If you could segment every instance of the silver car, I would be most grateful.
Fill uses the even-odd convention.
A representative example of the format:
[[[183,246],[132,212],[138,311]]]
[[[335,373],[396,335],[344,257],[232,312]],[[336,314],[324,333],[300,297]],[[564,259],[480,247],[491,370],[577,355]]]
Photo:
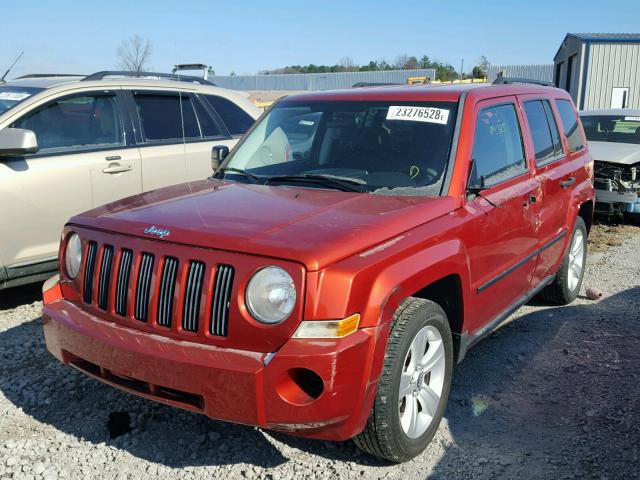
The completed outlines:
[[[619,217],[628,214],[640,214],[640,109],[605,109],[601,110],[581,111],[580,115],[589,145],[589,149],[594,159],[596,196],[596,211],[603,214]]]
[[[135,194],[182,182],[206,178],[211,175],[213,146],[233,147],[262,112],[240,93],[215,87],[204,79],[150,73],[146,78],[128,76],[126,72],[101,72],[89,76],[46,76],[34,75],[0,83],[0,260],[0,289],[49,278],[56,270],[60,233],[66,220],[75,214]]]

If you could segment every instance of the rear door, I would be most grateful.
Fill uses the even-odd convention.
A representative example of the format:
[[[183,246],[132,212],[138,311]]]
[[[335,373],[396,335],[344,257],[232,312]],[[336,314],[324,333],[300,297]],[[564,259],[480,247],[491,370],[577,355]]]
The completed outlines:
[[[214,145],[222,144],[231,147],[236,142],[205,105],[192,91],[145,89],[131,91],[130,101],[133,108],[138,133],[137,138],[142,159],[142,182],[144,191],[150,190],[187,181],[204,179],[211,175],[211,150]]]
[[[476,108],[476,124],[474,136],[473,163],[470,185],[484,185],[480,194],[469,199],[466,208],[475,218],[466,226],[470,229],[468,247],[473,297],[473,324],[470,329],[475,332],[519,301],[529,291],[531,280],[536,263],[538,242],[536,229],[537,205],[534,199],[539,195],[539,186],[526,159],[521,127],[522,121],[515,97],[506,97],[479,103]]]
[[[122,115],[123,107],[119,99],[119,88],[65,95],[35,107],[8,126],[35,131],[40,150],[35,154],[3,159],[0,165],[0,203],[4,208],[1,220],[0,250],[8,268],[56,259],[62,226],[72,216],[99,205],[141,192],[141,177],[140,158],[137,148],[128,144],[128,127]]]
[[[539,214],[538,227],[540,242],[540,254],[533,280],[535,286],[556,271],[563,256],[571,222],[569,215],[571,207],[571,190],[588,177],[584,167],[584,162],[580,160],[585,145],[574,108],[570,101],[536,96],[521,96],[520,100],[530,134],[527,138],[531,154],[530,161],[536,165],[536,178],[540,183],[542,192],[538,201]],[[560,113],[559,108],[564,112],[564,118]],[[564,131],[568,132],[568,136],[564,136]]]

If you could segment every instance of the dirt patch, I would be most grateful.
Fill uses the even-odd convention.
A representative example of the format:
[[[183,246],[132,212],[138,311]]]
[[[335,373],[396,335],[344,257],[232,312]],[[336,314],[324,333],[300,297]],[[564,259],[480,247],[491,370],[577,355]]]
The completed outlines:
[[[605,251],[612,247],[621,246],[626,239],[631,235],[640,231],[639,226],[627,225],[617,225],[595,224],[592,228],[588,240],[589,252],[598,252]]]

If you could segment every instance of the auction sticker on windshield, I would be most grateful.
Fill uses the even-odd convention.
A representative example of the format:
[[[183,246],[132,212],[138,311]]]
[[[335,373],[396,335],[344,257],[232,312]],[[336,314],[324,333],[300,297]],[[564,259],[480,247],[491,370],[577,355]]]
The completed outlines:
[[[441,124],[446,125],[449,117],[449,110],[430,107],[408,106],[389,106],[386,118],[388,120],[397,120],[412,121]]]
[[[17,92],[0,92],[0,100],[20,101],[30,96],[30,94],[29,93]]]

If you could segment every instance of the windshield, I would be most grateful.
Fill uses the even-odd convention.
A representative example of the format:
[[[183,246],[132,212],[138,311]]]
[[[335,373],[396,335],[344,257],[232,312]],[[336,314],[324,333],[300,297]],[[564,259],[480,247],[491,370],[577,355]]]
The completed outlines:
[[[9,86],[0,86],[0,115],[2,114],[19,103],[25,100],[31,96],[43,90],[42,88]]]
[[[581,117],[585,133],[588,141],[594,141],[620,143],[635,144],[640,144],[640,116],[608,115],[597,116],[595,115],[585,115]]]
[[[339,188],[349,184],[353,190],[382,194],[419,195],[440,195],[450,155],[458,103],[448,102],[354,102],[301,103],[284,101],[268,112],[224,165],[219,176],[243,182],[298,185],[304,179],[304,186],[319,188]]]

